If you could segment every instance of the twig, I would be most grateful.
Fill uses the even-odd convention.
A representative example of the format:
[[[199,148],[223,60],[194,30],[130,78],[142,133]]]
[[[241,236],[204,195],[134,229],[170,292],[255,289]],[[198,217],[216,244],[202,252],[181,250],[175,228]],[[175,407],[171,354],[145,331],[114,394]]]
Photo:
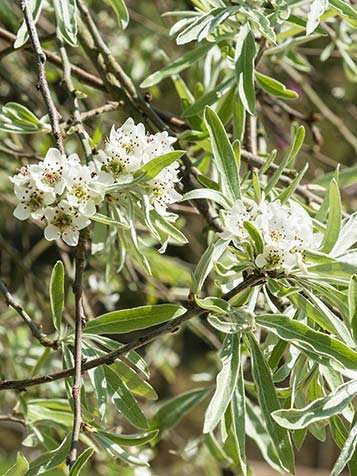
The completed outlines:
[[[172,320],[159,326],[155,329],[116,350],[99,357],[86,362],[82,366],[82,372],[86,371],[104,364],[109,365],[129,352],[145,345],[162,336],[175,331],[181,327],[185,322],[195,317],[203,317],[207,315],[206,311],[195,305],[183,314]],[[54,381],[74,375],[76,368],[72,368],[58,371],[51,374],[34,377],[29,379],[17,380],[5,380],[0,382],[0,390],[14,389],[17,390],[23,390],[29,387]],[[230,299],[239,293],[250,287],[261,285],[265,282],[266,278],[265,274],[255,273],[248,277],[232,290],[225,294],[222,298],[226,300]]]
[[[53,102],[46,77],[45,65],[46,57],[42,49],[32,15],[29,7],[28,0],[21,0],[20,5],[23,12],[28,31],[31,41],[36,59],[38,78],[38,88],[41,92],[47,107],[52,130],[52,132],[55,138],[57,147],[61,153],[64,153],[64,148],[63,139],[59,123],[59,114]]]
[[[76,249],[75,262],[75,277],[73,285],[73,290],[75,298],[75,338],[74,361],[74,380],[72,390],[72,394],[74,406],[74,416],[72,436],[71,446],[67,461],[68,466],[72,467],[76,460],[77,456],[79,436],[82,422],[81,409],[81,384],[82,362],[82,333],[85,322],[85,317],[83,307],[83,275],[85,268],[86,230],[80,233],[79,242]]]
[[[89,47],[89,56],[96,59],[96,66],[105,83],[113,84],[113,75],[119,84],[120,88],[120,98],[128,101],[137,112],[139,112],[146,118],[159,130],[167,130],[166,125],[150,105],[141,95],[137,90],[130,78],[115,59],[107,45],[104,41],[100,34],[87,6],[82,0],[78,0],[78,6],[83,22],[79,22],[79,38],[87,52]],[[90,45],[86,38],[86,29],[90,32],[91,38],[94,44]]]
[[[17,423],[22,425],[26,427],[26,424],[24,420],[13,416],[11,415],[0,415],[0,421],[5,421],[13,423]]]
[[[96,76],[89,73],[78,66],[72,65],[72,74],[86,84],[95,88],[99,90],[105,91],[104,83],[101,79]],[[62,61],[60,57],[54,53],[48,50],[43,49],[44,54],[45,54],[48,61],[56,66],[62,68]],[[0,27],[0,37],[4,40],[9,43],[14,43],[16,36],[4,29]],[[28,45],[24,45],[25,50],[29,49]],[[13,49],[14,52],[18,51],[18,49]]]
[[[73,84],[71,73],[71,65],[69,61],[67,53],[62,39],[58,39],[59,48],[63,66],[63,74],[65,83],[69,93],[72,98],[73,102],[73,117],[74,121],[72,125],[76,130],[86,156],[86,160],[87,164],[93,160],[92,149],[85,129],[83,125],[81,114],[79,106],[79,100],[77,96],[77,92]]]
[[[354,134],[350,131],[340,117],[335,114],[323,101],[309,84],[303,76],[298,73],[295,69],[286,64],[282,63],[281,65],[288,75],[302,88],[306,95],[315,106],[318,110],[319,109],[323,117],[336,127],[336,128],[344,138],[354,149],[357,153],[357,139]]]
[[[31,331],[32,335],[45,347],[50,347],[56,350],[58,346],[57,341],[49,339],[46,334],[42,333],[40,329],[27,313],[23,307],[20,303],[16,301],[7,288],[3,281],[0,280],[0,291],[3,296],[5,301],[8,306],[13,308],[19,315],[27,325]]]

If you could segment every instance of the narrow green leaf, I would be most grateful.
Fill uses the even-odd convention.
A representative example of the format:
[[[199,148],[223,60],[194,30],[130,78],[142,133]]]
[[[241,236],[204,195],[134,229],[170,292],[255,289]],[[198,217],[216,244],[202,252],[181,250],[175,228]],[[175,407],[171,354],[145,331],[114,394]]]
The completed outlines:
[[[166,167],[170,165],[184,155],[186,151],[171,151],[171,152],[155,158],[145,164],[136,172],[135,176],[141,176],[142,174],[144,180],[151,180],[163,170]]]
[[[206,106],[210,106],[214,104],[228,92],[234,82],[234,78],[230,76],[228,79],[225,79],[214,88],[209,90],[209,91],[201,96],[186,109],[185,110],[183,115],[187,118],[191,118],[200,114],[204,111]]]
[[[204,117],[207,129],[210,137],[214,161],[220,175],[222,191],[227,197],[233,201],[241,197],[239,171],[234,151],[221,121],[213,109],[206,107]]]
[[[331,6],[332,6],[344,17],[350,18],[352,20],[357,20],[357,10],[352,5],[348,3],[344,0],[329,0]]]
[[[105,366],[104,369],[107,380],[112,402],[116,407],[120,413],[122,415],[134,426],[141,429],[148,429],[149,425],[147,420],[142,410],[139,405],[117,373],[112,370],[109,366]]]
[[[263,252],[264,244],[263,239],[257,229],[251,222],[246,221],[242,224],[247,231],[254,244],[255,250],[256,248],[256,253],[259,254]]]
[[[223,416],[230,402],[237,383],[240,364],[240,353],[239,349],[240,343],[240,337],[236,334],[226,335],[220,355],[220,357],[222,364],[222,369],[217,375],[215,392],[205,413],[204,426],[203,432],[206,433],[213,431]]]
[[[230,466],[233,462],[233,461],[227,454],[221,446],[220,444],[213,433],[207,433],[206,435],[205,433],[203,440],[205,445],[206,445],[210,452],[217,461],[223,465],[221,466]]]
[[[37,476],[50,470],[55,468],[61,464],[65,462],[67,456],[70,448],[71,440],[71,434],[68,434],[57,448],[54,449],[41,455],[31,462],[30,467],[25,476]]]
[[[116,14],[118,21],[119,25],[122,29],[126,28],[129,22],[129,14],[124,0],[107,0],[112,7]]]
[[[214,46],[214,43],[204,43],[201,47],[195,48],[191,51],[182,56],[175,61],[172,62],[160,70],[152,74],[145,80],[141,83],[140,88],[147,88],[155,85],[164,79],[173,75],[177,74],[182,71],[190,67],[202,57],[206,55],[209,50]]]
[[[24,20],[17,33],[16,39],[14,44],[14,48],[19,48],[28,41],[29,36],[26,24]],[[32,12],[32,16],[35,24],[36,24],[39,18],[42,9],[43,1],[44,0],[31,0],[30,4]]]
[[[287,99],[296,99],[300,96],[293,90],[287,89],[285,85],[275,79],[265,75],[256,71],[255,73],[255,77],[259,85],[264,91],[273,96],[282,98]]]
[[[161,304],[159,305],[149,305],[130,309],[126,309],[109,312],[90,321],[84,329],[84,333],[95,334],[111,334],[124,333],[147,328],[167,321],[183,314],[187,310],[181,306],[169,304]]]
[[[224,195],[224,194],[218,191],[206,188],[198,189],[188,192],[182,197],[181,201],[200,199],[204,199],[211,200],[216,203],[222,206],[223,208],[228,209],[233,205]]]
[[[331,256],[335,257],[339,256],[343,254],[353,246],[357,241],[357,213],[352,213],[347,219],[343,221],[340,233],[336,242],[330,254]]]
[[[197,389],[182,394],[178,396],[168,400],[162,404],[154,416],[151,423],[150,429],[153,430],[159,429],[161,435],[168,430],[174,427],[191,409],[202,401],[208,394],[208,389]]]
[[[217,260],[222,256],[228,245],[227,240],[219,239],[215,242],[211,243],[204,253],[201,257],[197,265],[193,274],[191,289],[191,292],[195,294],[199,294],[205,280],[212,269]]]
[[[305,174],[310,164],[306,163],[302,170],[299,172],[295,178],[287,188],[280,194],[278,198],[281,202],[283,204],[287,202],[291,197],[299,185]]]
[[[117,458],[128,464],[131,464],[137,466],[141,466],[146,467],[149,465],[144,461],[134,456],[129,454],[118,445],[108,438],[99,432],[92,433],[94,438],[113,458]]]
[[[29,464],[26,458],[19,452],[18,451],[16,463],[6,471],[7,472],[2,475],[5,476],[25,476],[27,473],[29,469]]]
[[[306,428],[311,424],[334,416],[342,412],[351,402],[357,393],[357,381],[351,381],[345,383],[336,389],[336,390],[325,397],[319,398],[303,408],[282,410],[275,411],[272,415],[274,419],[278,424],[287,429],[294,430]]]
[[[320,356],[325,359],[332,359],[350,370],[357,370],[357,353],[341,342],[326,334],[314,330],[305,324],[301,322],[293,320],[284,315],[274,314],[260,315],[256,317],[256,323],[261,326],[271,331],[282,339],[287,341],[299,348],[309,353],[309,357],[311,358]]]
[[[251,350],[252,368],[253,377],[256,385],[258,399],[264,418],[269,435],[272,439],[280,461],[285,470],[294,474],[294,454],[291,445],[288,432],[277,424],[272,417],[273,412],[280,409],[280,405],[273,382],[271,371],[253,334],[249,333],[247,334]]]
[[[156,437],[159,431],[157,430],[149,431],[145,433],[137,434],[127,434],[129,435],[115,433],[99,429],[98,428],[97,432],[103,435],[108,438],[112,441],[122,446],[140,446],[145,444],[150,441]]]
[[[256,53],[256,48],[254,36],[250,28],[249,23],[246,23],[240,30],[236,38],[235,63],[236,80],[238,88],[238,92],[245,109],[251,114],[255,114],[255,107],[256,109],[255,101],[254,72],[254,65]]]
[[[265,193],[268,194],[275,186],[279,180],[281,175],[284,170],[297,155],[303,143],[305,135],[305,130],[303,126],[299,126],[295,131],[289,151],[285,158],[283,159],[278,168],[273,175],[269,181],[265,189]]]
[[[81,472],[84,466],[91,456],[94,450],[93,448],[88,448],[82,452],[80,456],[79,456],[70,470],[69,476],[78,476]]]
[[[356,343],[357,341],[357,276],[355,273],[350,280],[348,291],[348,299],[349,315],[351,331]]]
[[[328,253],[332,250],[336,243],[340,234],[342,214],[342,208],[340,194],[338,185],[335,179],[332,179],[329,189],[329,212],[326,230],[322,244],[321,249],[324,253]]]
[[[329,476],[339,476],[354,454],[357,448],[357,421],[352,427],[343,447],[339,456]]]
[[[259,406],[255,405],[248,399],[246,399],[246,430],[247,436],[255,441],[261,453],[264,460],[276,471],[281,472],[282,468],[272,440],[265,427],[263,415]]]
[[[77,7],[76,0],[53,0],[58,28],[61,35],[64,40],[70,45],[74,47],[78,45],[77,40]]]
[[[60,332],[61,323],[64,306],[64,267],[62,261],[57,261],[52,271],[50,281],[50,287],[49,291],[51,307],[52,314],[53,320],[54,325],[57,331]]]

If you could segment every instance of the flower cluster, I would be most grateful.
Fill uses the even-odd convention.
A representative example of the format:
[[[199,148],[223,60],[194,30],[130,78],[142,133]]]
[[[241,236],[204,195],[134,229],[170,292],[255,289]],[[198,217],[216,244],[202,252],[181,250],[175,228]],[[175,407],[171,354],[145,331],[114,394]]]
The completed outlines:
[[[99,151],[94,164],[82,165],[76,153],[67,157],[54,148],[50,148],[42,162],[21,167],[15,176],[11,177],[18,202],[13,215],[20,220],[31,218],[46,220],[45,237],[50,241],[61,237],[69,246],[78,245],[79,231],[89,225],[91,217],[96,214],[97,207],[105,200],[107,188],[115,183],[126,183],[132,181],[136,172],[145,164],[158,157],[171,151],[171,144],[176,140],[164,132],[153,135],[147,135],[143,124],[137,124],[130,118],[118,130],[113,126],[104,150]],[[153,179],[147,181],[141,189],[148,197],[151,209],[155,209],[161,214],[167,214],[166,207],[180,199],[181,195],[176,192],[175,185],[178,181],[178,163],[174,162],[170,166],[166,167]]]
[[[237,247],[241,247],[244,242],[252,240],[245,222],[251,223],[259,233],[263,242],[263,248],[260,253],[255,256],[255,266],[261,269],[270,270],[282,269],[289,270],[296,265],[303,266],[303,252],[307,249],[316,247],[316,237],[313,233],[313,225],[310,216],[300,205],[293,201],[283,205],[279,200],[271,202],[262,199],[259,205],[249,199],[236,201],[230,211],[223,211],[222,218],[224,230],[221,234],[222,238],[233,241]]]
[[[111,174],[117,183],[126,183],[132,181],[136,172],[144,165],[156,158],[168,153],[172,150],[171,145],[177,140],[169,135],[166,131],[152,135],[146,133],[144,125],[140,123],[136,125],[131,117],[122,126],[121,128],[117,129],[113,126],[104,149],[99,152],[96,158],[97,162],[99,168]],[[169,166],[164,168],[154,179],[150,180],[146,183],[146,192],[150,201],[151,207],[156,209],[161,214],[166,214],[167,206],[180,200],[181,196],[175,189],[175,185],[179,180],[178,176],[179,162],[174,162]]]
[[[15,194],[19,202],[14,211],[14,216],[20,220],[24,220],[30,217],[37,219],[45,219],[47,223],[44,233],[47,240],[54,240],[61,237],[69,246],[74,246],[78,243],[79,231],[89,225],[90,221],[89,217],[93,216],[96,212],[96,207],[103,199],[103,194],[99,193],[100,187],[95,187],[96,184],[104,186],[113,184],[113,178],[108,174],[104,172],[97,173],[94,166],[85,166],[81,165],[79,157],[75,154],[65,157],[56,148],[50,148],[42,162],[21,167],[16,175],[10,179],[14,184]]]

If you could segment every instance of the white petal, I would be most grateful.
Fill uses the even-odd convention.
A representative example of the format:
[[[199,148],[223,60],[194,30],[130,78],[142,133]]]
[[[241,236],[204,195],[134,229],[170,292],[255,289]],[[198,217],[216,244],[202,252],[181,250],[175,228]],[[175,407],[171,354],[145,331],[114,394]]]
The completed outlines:
[[[56,209],[51,207],[47,207],[45,210],[45,215],[46,219],[50,222],[54,217],[56,212]]]
[[[84,215],[88,216],[92,216],[95,215],[96,211],[96,207],[94,201],[92,200],[88,200],[86,204],[83,208],[81,206],[81,211]]]
[[[102,171],[100,171],[95,181],[96,182],[98,182],[104,185],[110,185],[114,183],[114,179],[112,175],[106,172]]]
[[[258,268],[263,268],[267,263],[267,262],[264,255],[262,254],[261,254],[257,256],[255,262],[256,266],[260,267]]]
[[[31,217],[35,219],[40,219],[44,216],[44,212],[46,210],[42,207],[31,213]]]
[[[48,224],[44,230],[44,235],[47,240],[50,241],[58,239],[60,237],[60,233],[57,228],[53,225],[52,224]]]
[[[88,218],[82,215],[79,215],[78,217],[73,220],[73,225],[79,230],[80,230],[88,226],[91,222]]]
[[[30,213],[29,209],[25,204],[21,203],[17,205],[13,212],[13,214],[17,219],[21,220],[25,220],[30,217]]]
[[[52,166],[53,165],[57,162],[60,162],[62,155],[58,149],[54,148],[50,148],[47,152],[47,153],[44,160],[45,164],[48,165]]]
[[[44,192],[43,199],[44,197],[44,202],[47,204],[51,204],[55,201],[56,197],[54,193],[52,191],[50,192]]]
[[[62,238],[65,243],[70,246],[75,246],[78,244],[79,238],[79,232],[77,231],[67,231],[69,232],[62,233]]]

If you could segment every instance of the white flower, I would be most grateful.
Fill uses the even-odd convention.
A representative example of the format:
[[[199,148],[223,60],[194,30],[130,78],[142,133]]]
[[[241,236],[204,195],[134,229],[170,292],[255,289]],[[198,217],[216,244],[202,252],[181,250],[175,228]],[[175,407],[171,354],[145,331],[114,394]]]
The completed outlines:
[[[113,126],[111,130],[110,136],[106,143],[105,150],[98,153],[98,159],[102,164],[105,171],[113,175],[116,181],[127,181],[131,179],[134,172],[142,166],[146,143],[146,136],[144,124],[140,123],[136,125],[131,117],[118,130]]]
[[[87,216],[93,216],[96,212],[96,203],[99,203],[103,200],[105,191],[105,186],[110,185],[115,181],[110,174],[102,171],[97,174],[93,166],[87,166],[76,163],[66,170],[64,175],[66,184],[67,192],[66,198],[69,204],[79,209],[79,212]]]
[[[155,158],[168,153],[172,150],[171,146],[177,139],[173,137],[168,135],[169,134],[165,131],[154,135],[150,135],[146,137],[146,143],[144,161],[146,162],[151,160]]]
[[[25,165],[18,169],[17,168],[17,173],[13,177],[9,177],[9,180],[13,183],[14,183],[15,187],[26,187],[32,180],[32,176],[30,170],[29,165]]]
[[[167,215],[167,206],[180,200],[182,197],[175,189],[175,184],[179,182],[178,173],[179,163],[174,161],[170,166],[166,167],[153,179],[148,182],[148,193],[150,202],[159,214]]]
[[[238,199],[233,205],[230,211],[222,211],[222,218],[224,231],[219,235],[225,239],[231,239],[235,238],[242,239],[246,238],[249,236],[244,226],[245,221],[253,222],[255,220],[258,213],[259,212],[257,204],[253,201],[248,199],[242,200]]]
[[[40,219],[43,217],[46,206],[54,202],[55,200],[55,195],[52,191],[46,192],[37,189],[35,182],[32,179],[20,186],[15,184],[15,194],[20,203],[16,207],[13,213],[15,217],[21,220],[25,220],[31,216],[36,219]]]
[[[29,170],[35,182],[38,189],[47,192],[53,191],[57,194],[61,195],[63,192],[65,187],[64,172],[66,168],[72,166],[70,164],[80,162],[78,157],[75,153],[67,159],[63,154],[62,156],[58,149],[50,148],[47,153],[45,159],[37,164],[29,166]]]
[[[70,246],[76,246],[78,243],[79,235],[79,231],[86,227],[90,224],[90,220],[79,212],[76,208],[72,206],[67,201],[63,200],[55,207],[47,207],[45,211],[45,216],[48,223],[44,231],[45,238],[50,241],[62,237],[63,241]]]
[[[274,245],[266,245],[263,250],[263,253],[259,254],[255,259],[255,263],[258,268],[264,268],[268,270],[274,269],[287,268],[291,268],[298,263],[297,255],[292,253],[288,250],[286,250],[278,246]]]

